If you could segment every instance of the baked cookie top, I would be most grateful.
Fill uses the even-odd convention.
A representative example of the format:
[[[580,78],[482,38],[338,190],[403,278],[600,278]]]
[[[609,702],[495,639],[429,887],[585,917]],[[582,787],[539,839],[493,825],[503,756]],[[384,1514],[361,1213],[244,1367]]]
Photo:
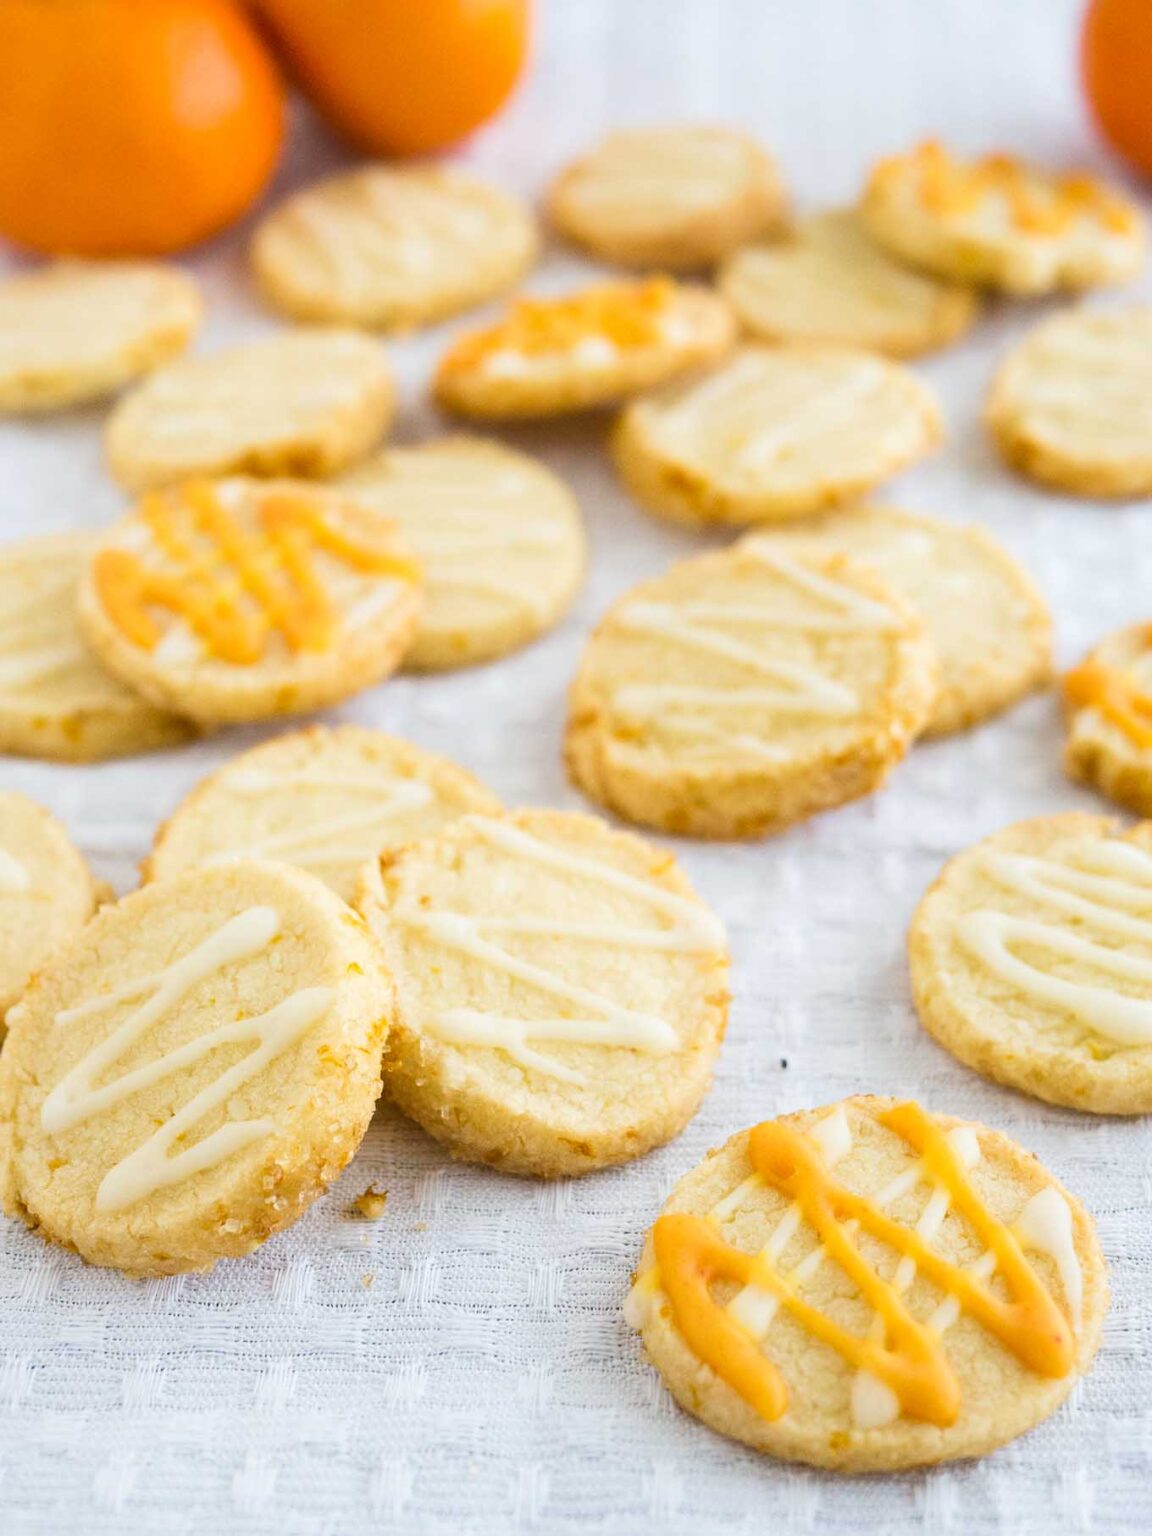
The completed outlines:
[[[1005,1443],[1052,1413],[1093,1360],[1107,1303],[1106,1271],[1093,1225],[1083,1207],[1033,1157],[996,1130],[889,1099],[858,1096],[828,1108],[787,1115],[738,1134],[678,1183],[649,1236],[625,1314],[642,1335],[647,1355],[682,1406],[714,1428],[759,1450],[845,1472],[892,1470],[981,1454]]]
[[[522,202],[497,188],[450,168],[370,165],[308,187],[280,204],[260,225],[252,243],[252,263],[263,293],[274,306],[301,320],[359,324],[395,330],[431,322],[489,299],[515,284],[534,261],[538,244],[534,220]]]
[[[458,435],[409,447],[386,449],[344,477],[341,483],[347,492],[395,522],[421,565],[426,585],[424,610],[418,634],[404,661],[407,668],[437,670],[488,660],[530,642],[558,620],[574,596],[585,566],[585,535],[578,506],[565,484],[537,460],[492,441]]]
[[[735,323],[725,303],[704,287],[678,284],[665,277],[597,285],[562,297],[517,299],[503,321],[460,337],[441,358],[435,378],[434,397],[446,410],[480,418],[545,416],[612,404],[672,377],[716,360],[731,347]]]
[[[941,276],[1020,294],[1036,294],[1122,282],[1135,276],[1145,257],[1146,231],[1138,209],[1114,190],[1087,174],[1058,175],[1027,166],[1009,155],[993,153],[971,161],[954,155],[936,141],[927,141],[911,152],[883,160],[873,172],[863,198],[862,213],[872,236],[895,256]]]
[[[697,123],[616,131],[558,174],[548,193],[548,210],[553,223],[568,237],[604,259],[625,265],[685,271],[710,265],[741,244],[781,224],[787,199],[774,161],[751,135],[726,127]]]
[[[746,330],[754,337],[775,342],[809,342],[862,347],[904,359],[942,348],[968,330],[976,316],[979,303],[970,287],[938,280],[893,258],[870,236],[857,210],[835,209],[801,219],[782,240],[748,245],[733,253],[720,270],[718,285]]]
[[[1107,818],[1069,813],[1018,822],[953,858],[919,906],[910,931],[909,949],[916,1003],[923,1023],[952,1053],[977,1070],[1048,1101],[1101,1113],[1141,1113],[1152,1109],[1152,825],[1144,822],[1129,830]]]
[[[1068,732],[1064,759],[1069,775],[1100,790],[1104,794],[1139,815],[1152,816],[1152,625],[1137,623],[1107,637],[1063,680]]]

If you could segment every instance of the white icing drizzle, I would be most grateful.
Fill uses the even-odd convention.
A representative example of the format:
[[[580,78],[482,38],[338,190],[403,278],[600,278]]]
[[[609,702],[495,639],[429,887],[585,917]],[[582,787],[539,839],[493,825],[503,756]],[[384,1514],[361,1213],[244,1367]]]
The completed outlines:
[[[0,893],[9,894],[22,894],[30,888],[30,877],[26,868],[15,856],[5,849],[0,848]]]
[[[585,1011],[577,1017],[518,1018],[466,1007],[446,1008],[425,1016],[422,1024],[433,1036],[455,1045],[498,1047],[520,1064],[574,1084],[587,1081],[586,1075],[533,1048],[531,1041],[571,1042],[632,1049],[659,1056],[678,1049],[678,1034],[665,1019],[617,1004],[612,998],[564,979],[552,969],[517,957],[486,935],[540,935],[648,951],[695,953],[723,946],[724,930],[711,913],[694,902],[591,859],[551,845],[520,828],[487,817],[468,816],[465,822],[490,846],[515,859],[522,859],[562,874],[576,875],[641,900],[671,923],[667,928],[639,928],[618,923],[540,918],[527,913],[504,917],[435,910],[404,900],[389,909],[388,917],[546,994]]]
[[[1116,946],[1128,939],[1152,947],[1152,857],[1128,841],[1085,840],[1066,850],[1064,861],[989,849],[973,854],[974,867],[1003,889],[1028,898],[1057,916],[1024,917],[980,907],[961,915],[956,926],[957,939],[967,953],[1000,980],[1014,986],[1035,1001],[1070,1015],[1076,1022],[1121,1045],[1152,1045],[1152,959],[1126,953]],[[1043,951],[1058,960],[1082,964],[1117,985],[1075,982],[1015,952],[1021,945]],[[1087,924],[1109,942],[1084,936],[1082,926]],[[1073,920],[1079,925],[1074,931],[1060,924],[1059,917]],[[1117,989],[1121,983],[1130,983],[1136,996]]]
[[[50,1134],[61,1134],[122,1102],[135,1093],[191,1067],[224,1044],[251,1044],[255,1048],[184,1104],[154,1134],[109,1170],[97,1188],[96,1209],[115,1212],[217,1164],[275,1131],[275,1122],[267,1118],[227,1122],[195,1145],[173,1154],[172,1148],[203,1119],[306,1033],[330,1009],[334,994],[328,986],[294,992],[261,1016],[229,1022],[97,1086],[144,1035],[203,981],[230,965],[263,953],[280,931],[279,915],[270,907],[252,907],[232,918],[184,956],[158,971],[129,981],[107,993],[57,1013],[54,1024],[64,1028],[134,999],[143,999],[108,1036],[89,1051],[48,1094],[41,1109],[41,1124]]]

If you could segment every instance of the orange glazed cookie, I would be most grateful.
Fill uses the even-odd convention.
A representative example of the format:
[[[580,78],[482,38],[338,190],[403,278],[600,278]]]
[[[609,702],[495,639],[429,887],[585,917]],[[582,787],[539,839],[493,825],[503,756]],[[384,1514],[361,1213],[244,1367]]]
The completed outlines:
[[[305,483],[234,478],[148,494],[134,512],[112,526],[100,542],[79,590],[79,618],[86,640],[109,671],[159,705],[203,722],[239,721],[296,713],[339,701],[394,672],[418,626],[422,599],[421,572],[400,545],[394,525],[338,491]]]
[[[1094,787],[1114,801],[1141,816],[1152,816],[1152,624],[1132,625],[1108,637],[1090,653],[1084,662],[1065,677],[1064,686],[1068,732],[1064,760],[1069,776]]]
[[[1107,1303],[1106,1268],[1090,1216],[1037,1160],[998,1131],[889,1099],[857,1096],[827,1109],[791,1114],[738,1134],[678,1183],[649,1236],[625,1314],[641,1334],[647,1355],[682,1406],[716,1430],[763,1452],[844,1472],[894,1470],[987,1453],[1049,1417],[1092,1364]]]

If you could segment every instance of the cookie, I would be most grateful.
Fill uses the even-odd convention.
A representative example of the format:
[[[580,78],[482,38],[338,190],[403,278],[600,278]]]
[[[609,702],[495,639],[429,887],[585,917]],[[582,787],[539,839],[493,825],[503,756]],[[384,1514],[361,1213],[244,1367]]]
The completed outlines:
[[[1104,1114],[1145,1113],[1152,1107],[1152,824],[1143,823],[1128,832],[1110,818],[1069,813],[1016,823],[952,859],[919,906],[910,931],[909,948],[913,988],[921,1023],[947,1050],[976,1071],[1049,1102]]]
[[[1152,625],[1141,624],[1128,627],[1108,637],[1090,653],[1083,663],[1064,677],[1067,729],[1064,763],[1070,778],[1091,786],[1137,815],[1152,816]]]
[[[615,132],[560,173],[549,190],[548,209],[551,220],[563,234],[601,259],[622,265],[680,271],[708,267],[744,243],[781,225],[787,201],[774,161],[751,136],[736,129],[696,124],[675,125]]]
[[[710,375],[660,389],[630,404],[622,414],[611,443],[616,465],[627,488],[646,509],[667,520],[688,525],[750,525],[809,514],[855,499],[926,454],[941,438],[940,414],[928,389],[909,370],[872,354],[843,348],[745,346]]]
[[[393,989],[365,926],[322,882],[287,865],[246,862],[149,886],[102,910],[68,951],[39,975],[10,1017],[10,1032],[0,1064],[0,1191],[5,1211],[92,1263],[150,1277],[211,1268],[217,1259],[243,1256],[300,1216],[348,1163],[369,1123],[381,1085],[381,1052],[393,1008]]]
[[[103,893],[59,822],[38,804],[15,792],[0,792],[0,1035],[2,1039],[4,1015],[22,995],[32,976],[59,950],[69,944],[91,918]]]
[[[394,414],[394,390],[389,369],[379,344],[354,331],[302,329],[282,331],[208,356],[184,359],[159,370],[121,399],[108,421],[104,447],[115,478],[131,492],[160,487],[192,477],[240,472],[262,475],[324,476],[339,471],[367,454],[385,434]]]
[[[306,188],[276,208],[258,227],[251,249],[252,266],[263,294],[273,306],[300,320],[342,323],[396,330],[428,324],[494,297],[515,285],[536,259],[538,241],[534,220],[522,202],[497,188],[449,168],[370,165]]]
[[[639,584],[611,607],[586,646],[570,696],[565,755],[570,776],[590,797],[630,821],[673,833],[716,838],[754,837],[877,789],[930,717],[936,690],[936,658],[922,624],[875,574],[839,556],[788,556],[761,540],[679,562],[662,576]]]
[[[584,573],[586,551],[583,524],[575,500],[563,482],[531,457],[480,438],[450,437],[412,447],[386,449],[341,481],[345,491],[394,521],[422,567],[426,585],[424,610],[418,634],[404,660],[408,670],[439,670],[490,660],[523,646],[553,626],[568,608]]]
[[[986,421],[1007,463],[1044,486],[1085,496],[1134,497],[1152,494],[1152,453],[1147,426],[1152,415],[1152,307],[1100,310],[1076,309],[1057,314],[1035,328],[1003,361],[994,379],[986,409]]]
[[[234,758],[198,785],[159,829],[142,871],[144,881],[168,880],[188,870],[250,859],[275,859],[309,870],[346,900],[352,900],[362,866],[375,856],[429,836],[466,812],[499,813],[499,801],[472,776],[449,761],[408,742],[363,727],[346,725],[333,728],[316,726],[276,738]]]
[[[649,1235],[625,1315],[641,1335],[647,1356],[682,1407],[714,1429],[761,1452],[846,1473],[890,1471],[985,1454],[1049,1417],[1093,1362],[1108,1301],[1106,1268],[1092,1220],[1083,1207],[1033,1156],[996,1130],[891,1099],[860,1096],[826,1108],[790,1114],[737,1134],[678,1182]]]
[[[587,815],[530,809],[503,817],[468,816],[399,854],[385,855],[365,872],[359,903],[397,981],[399,1018],[386,1050],[385,1077],[394,1103],[460,1158],[539,1177],[573,1176],[633,1159],[681,1131],[706,1093],[727,1017],[727,957],[722,927],[695,894],[671,855]]]
[[[870,506],[834,512],[789,528],[749,536],[771,552],[840,552],[873,568],[878,576],[919,615],[938,656],[940,689],[924,734],[935,737],[964,729],[1001,711],[1031,691],[1044,685],[1051,676],[1051,618],[1042,598],[1010,553],[983,528],[954,524],[888,507]]]
[[[871,236],[896,257],[942,278],[981,285],[1013,294],[1033,295],[1126,282],[1137,274],[1144,261],[1146,237],[1142,218],[1132,202],[1085,174],[1056,175],[1026,166],[1009,155],[995,154],[963,161],[933,140],[908,153],[882,161],[871,176],[860,208]]]
[[[175,267],[145,262],[85,262],[68,259],[0,281],[0,413],[34,413],[51,411],[109,397],[132,380],[181,352],[199,327],[202,305],[193,279]]]
[[[380,681],[396,669],[418,626],[422,597],[420,568],[405,553],[394,526],[336,489],[302,482],[236,478],[148,493],[135,510],[104,532],[79,587],[78,612],[84,638],[107,670],[161,707],[207,724],[289,715],[331,704]]]
[[[460,337],[441,358],[434,384],[435,401],[444,409],[467,417],[497,419],[544,417],[614,404],[633,394],[717,359],[729,350],[734,337],[734,321],[725,303],[704,287],[676,284],[665,277],[595,286],[563,297],[516,300],[503,321]]]
[[[76,598],[79,582],[98,545],[98,534],[75,532],[26,540],[0,548],[0,752],[80,763],[143,752],[185,741],[195,733],[191,723],[159,710],[117,680],[95,661],[79,633]]]
[[[783,241],[745,246],[730,257],[719,272],[718,285],[745,330],[754,337],[771,342],[792,342],[855,346],[906,359],[943,348],[970,329],[979,307],[971,287],[939,281],[894,259],[872,239],[855,209],[838,209],[802,219]]]

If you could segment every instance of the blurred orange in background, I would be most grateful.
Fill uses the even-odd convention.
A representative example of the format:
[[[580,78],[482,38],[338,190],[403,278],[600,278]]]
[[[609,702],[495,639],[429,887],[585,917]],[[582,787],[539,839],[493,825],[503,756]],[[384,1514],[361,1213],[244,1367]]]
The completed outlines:
[[[1152,174],[1152,0],[1091,0],[1085,16],[1082,38],[1082,67],[1085,89],[1098,124],[1111,145],[1145,173]]]

